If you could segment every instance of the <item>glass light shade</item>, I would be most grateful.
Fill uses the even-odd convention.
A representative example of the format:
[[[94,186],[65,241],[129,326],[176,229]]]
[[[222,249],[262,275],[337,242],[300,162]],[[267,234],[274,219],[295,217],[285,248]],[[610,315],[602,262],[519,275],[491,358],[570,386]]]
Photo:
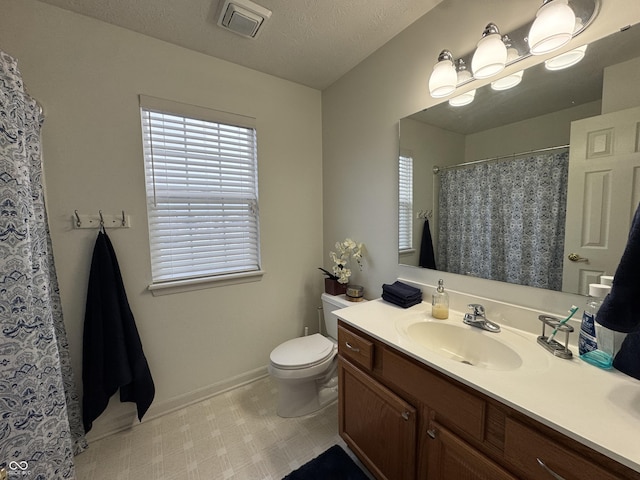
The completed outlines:
[[[459,106],[463,106],[469,104],[475,99],[476,89],[466,92],[454,97],[449,100],[449,104],[454,107]],[[471,80],[472,77],[470,72],[466,70],[459,70],[457,74],[457,78],[458,84]]]
[[[451,60],[446,59],[440,61],[434,65],[433,71],[429,80],[429,90],[432,97],[437,98],[445,97],[454,92],[457,82],[457,75],[456,70]]]
[[[490,77],[498,73],[504,69],[507,59],[507,47],[503,42],[499,34],[495,33],[484,36],[478,43],[472,59],[471,65],[473,76],[477,79],[481,79]]]
[[[469,91],[457,96],[450,99],[449,102],[450,105],[455,107],[467,105],[473,102],[476,92],[475,88],[474,90]]]
[[[529,31],[528,40],[531,54],[536,55],[546,54],[560,48],[571,40],[576,24],[576,18],[574,12],[568,4],[568,0],[551,0],[540,8],[536,14],[536,18]]]
[[[584,45],[575,49],[564,53],[552,58],[545,61],[545,67],[549,70],[559,70],[567,68],[572,66],[580,62],[584,57],[587,49],[587,45]]]
[[[521,70],[512,74],[499,79],[491,83],[491,87],[493,90],[500,91],[506,90],[512,88],[516,86],[521,82],[523,75],[524,71]]]
[[[499,91],[506,90],[514,87],[520,83],[523,77],[524,70],[519,71],[511,74],[494,81],[491,84],[491,89]],[[514,48],[508,48],[507,63],[516,60],[519,56],[518,51]]]

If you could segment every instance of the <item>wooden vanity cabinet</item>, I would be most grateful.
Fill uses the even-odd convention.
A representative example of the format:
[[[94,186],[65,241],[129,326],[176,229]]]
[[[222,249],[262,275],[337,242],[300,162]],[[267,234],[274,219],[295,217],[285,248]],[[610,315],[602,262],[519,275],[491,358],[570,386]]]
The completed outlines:
[[[378,479],[399,480],[409,479],[432,480],[483,480],[546,480],[550,479],[581,480],[640,480],[640,474],[491,398],[438,372],[359,330],[339,321],[339,433],[347,444]]]
[[[423,477],[429,480],[449,480],[453,479],[460,480],[464,479],[485,480],[518,480],[517,478],[464,441],[459,437],[435,421],[430,421],[425,432],[426,436],[424,452],[428,466]]]

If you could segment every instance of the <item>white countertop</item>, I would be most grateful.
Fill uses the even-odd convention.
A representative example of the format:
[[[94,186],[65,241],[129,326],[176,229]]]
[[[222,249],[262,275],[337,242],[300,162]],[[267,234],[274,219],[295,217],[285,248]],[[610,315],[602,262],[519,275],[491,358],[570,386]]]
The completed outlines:
[[[501,333],[490,333],[462,324],[463,314],[452,310],[447,320],[437,320],[431,317],[431,304],[423,303],[405,310],[378,299],[349,307],[333,312],[343,321],[394,347],[417,360],[507,405],[633,469],[640,473],[640,381],[615,370],[602,370],[579,360],[576,349],[572,347],[574,358],[569,360],[557,358],[536,343],[537,335],[502,325]],[[475,330],[509,346],[519,354],[523,363],[519,368],[512,370],[491,370],[464,364],[448,358],[410,340],[403,333],[403,326],[416,321],[450,323]],[[562,342],[559,333],[556,339]]]

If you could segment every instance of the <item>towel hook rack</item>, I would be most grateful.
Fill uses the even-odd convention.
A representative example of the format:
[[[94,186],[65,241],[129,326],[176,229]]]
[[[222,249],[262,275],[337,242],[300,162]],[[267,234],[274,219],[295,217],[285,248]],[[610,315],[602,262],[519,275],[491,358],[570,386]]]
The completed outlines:
[[[417,213],[416,218],[421,219],[432,219],[433,214],[433,210],[421,210]]]
[[[72,224],[74,229],[93,229],[98,228],[104,231],[105,228],[131,228],[131,217],[123,210],[118,214],[107,214],[100,210],[99,209],[98,214],[81,214],[77,209],[73,211],[72,218]]]

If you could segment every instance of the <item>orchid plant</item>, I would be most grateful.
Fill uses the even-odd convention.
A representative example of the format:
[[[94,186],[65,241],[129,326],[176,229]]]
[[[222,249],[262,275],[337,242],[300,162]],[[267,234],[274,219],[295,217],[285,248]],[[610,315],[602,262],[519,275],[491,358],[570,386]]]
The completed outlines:
[[[348,266],[349,259],[352,258],[357,264],[360,270],[362,270],[363,243],[358,243],[347,237],[344,241],[335,243],[335,251],[329,251],[330,257],[334,264],[332,270],[332,274],[326,270],[321,269],[328,277],[338,281],[340,284],[347,284],[352,273],[352,270]]]

